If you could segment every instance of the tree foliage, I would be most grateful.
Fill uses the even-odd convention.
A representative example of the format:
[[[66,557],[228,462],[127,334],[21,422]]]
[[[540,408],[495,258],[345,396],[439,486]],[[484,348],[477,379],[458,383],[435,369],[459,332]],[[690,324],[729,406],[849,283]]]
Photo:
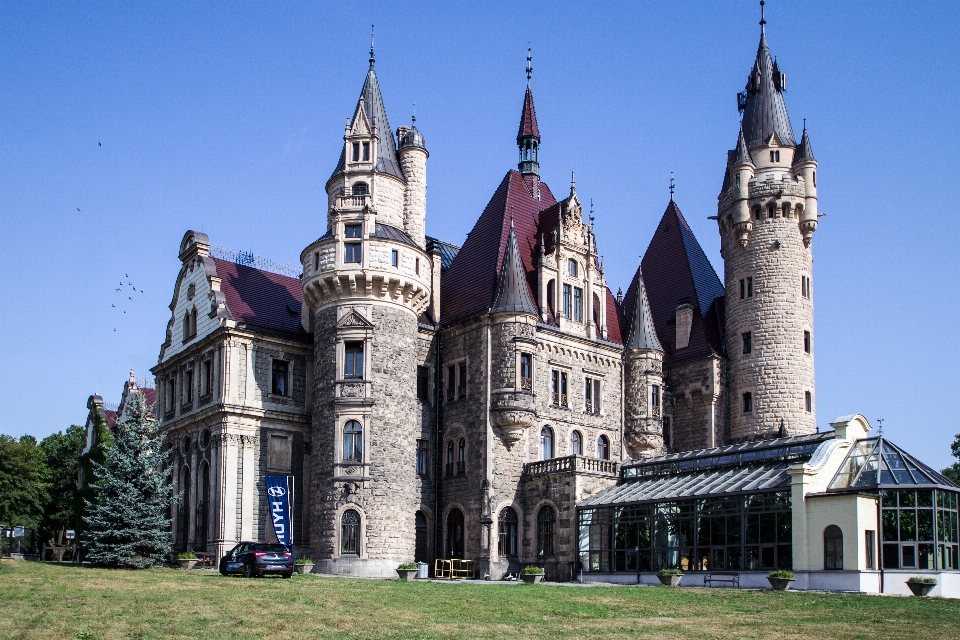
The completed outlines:
[[[115,424],[115,446],[108,452],[106,464],[93,463],[94,472],[98,482],[94,488],[97,502],[87,501],[87,530],[85,537],[90,561],[101,565],[132,568],[144,568],[164,561],[170,552],[168,510],[177,498],[170,495],[170,487],[165,481],[167,477],[166,460],[169,453],[162,450],[163,437],[157,432],[157,425],[141,393],[137,393],[128,398],[124,413]]]
[[[956,484],[960,485],[960,434],[957,434],[951,446],[951,453],[958,461],[952,465],[942,470],[943,475]]]
[[[43,439],[38,447],[43,451],[48,469],[50,486],[49,495],[40,525],[40,536],[44,541],[54,537],[62,529],[77,529],[81,522],[83,505],[79,498],[76,486],[80,455],[85,441],[85,428],[78,425],[72,425],[64,432],[57,432]]]
[[[38,527],[46,503],[49,497],[49,488],[48,473],[43,454],[34,437],[25,434],[18,440],[8,435],[0,434],[0,523],[8,525],[18,525],[34,529]]]

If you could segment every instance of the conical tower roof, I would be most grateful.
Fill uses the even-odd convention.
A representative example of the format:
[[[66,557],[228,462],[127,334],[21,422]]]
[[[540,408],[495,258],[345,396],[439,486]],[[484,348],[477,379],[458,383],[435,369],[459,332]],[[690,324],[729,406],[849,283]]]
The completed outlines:
[[[765,145],[775,133],[782,146],[796,146],[795,137],[782,94],[785,90],[785,78],[772,58],[765,34],[762,29],[756,60],[747,82],[745,102],[743,106],[743,116],[742,127],[748,148]]]
[[[804,127],[800,144],[797,148],[794,158],[794,164],[807,161],[815,161],[815,158],[813,154],[811,145],[806,128]]]
[[[354,114],[354,119],[351,123],[351,127],[356,124],[356,119],[365,111],[369,126],[375,127],[378,139],[375,171],[388,174],[405,181],[405,176],[398,162],[396,143],[389,123],[374,67],[372,57],[371,62]],[[343,150],[333,176],[343,171],[345,167],[345,150]],[[359,109],[362,101],[363,109]]]
[[[663,352],[663,348],[656,334],[654,323],[643,279],[641,267],[637,275],[637,290],[635,296],[635,302],[629,336],[625,346],[629,349],[651,349]]]
[[[733,157],[732,164],[755,164],[747,146],[742,126],[741,126],[738,137],[737,145]]]
[[[522,112],[520,125],[516,142],[520,143],[523,138],[528,137],[533,137],[540,138],[540,134],[537,121],[532,93],[529,84],[526,89],[525,97]]]
[[[526,273],[520,253],[512,221],[511,222],[505,252],[498,280],[496,295],[491,309],[492,313],[510,312],[537,315],[538,311],[530,296]]]

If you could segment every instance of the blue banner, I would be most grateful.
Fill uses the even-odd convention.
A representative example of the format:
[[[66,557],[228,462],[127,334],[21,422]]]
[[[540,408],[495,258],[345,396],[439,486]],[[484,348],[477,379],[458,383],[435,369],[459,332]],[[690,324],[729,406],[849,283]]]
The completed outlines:
[[[293,505],[293,484],[294,478],[290,476],[266,476],[265,481],[269,508],[275,532],[279,543],[285,545],[292,554],[293,550],[292,515]]]

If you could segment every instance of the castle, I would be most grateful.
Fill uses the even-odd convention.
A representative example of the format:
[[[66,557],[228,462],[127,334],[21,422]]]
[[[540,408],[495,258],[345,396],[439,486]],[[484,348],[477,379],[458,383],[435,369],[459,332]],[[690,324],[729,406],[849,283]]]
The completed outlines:
[[[428,145],[415,123],[391,129],[377,79],[374,52],[334,170],[327,182],[326,222],[302,252],[300,278],[213,256],[207,235],[192,230],[183,237],[170,321],[156,368],[158,407],[173,455],[172,479],[185,496],[173,519],[174,546],[221,554],[239,540],[271,538],[263,475],[295,476],[294,540],[298,553],[313,557],[322,573],[389,577],[399,562],[457,557],[475,561],[478,574],[499,578],[528,564],[540,564],[553,579],[570,579],[579,571],[638,571],[673,565],[687,569],[748,564],[737,550],[704,556],[683,546],[652,561],[640,551],[593,562],[593,537],[611,534],[585,516],[584,506],[619,490],[628,477],[654,475],[665,460],[721,460],[723,451],[786,451],[784,460],[808,460],[825,437],[817,432],[815,417],[812,239],[818,223],[817,165],[805,127],[798,142],[784,103],[786,76],[773,59],[762,27],[759,46],[738,102],[743,119],[726,156],[716,218],[724,263],[723,280],[718,277],[672,196],[625,295],[611,291],[574,182],[560,195],[540,179],[539,130],[528,68],[518,134],[519,166],[507,171],[461,247],[426,236]],[[787,551],[757,542],[755,568],[791,565]]]

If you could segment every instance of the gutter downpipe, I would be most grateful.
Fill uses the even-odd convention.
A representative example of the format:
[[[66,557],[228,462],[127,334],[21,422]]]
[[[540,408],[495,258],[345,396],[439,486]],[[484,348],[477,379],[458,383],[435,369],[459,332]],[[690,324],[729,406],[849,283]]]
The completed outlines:
[[[435,426],[436,432],[434,484],[435,504],[434,522],[435,532],[435,542],[434,559],[439,558],[442,552],[442,533],[440,503],[440,483],[442,444],[442,433],[441,410],[440,404],[442,391],[441,386],[442,377],[441,356],[441,346],[442,342],[439,319],[436,323],[436,358],[434,396],[435,400]]]

